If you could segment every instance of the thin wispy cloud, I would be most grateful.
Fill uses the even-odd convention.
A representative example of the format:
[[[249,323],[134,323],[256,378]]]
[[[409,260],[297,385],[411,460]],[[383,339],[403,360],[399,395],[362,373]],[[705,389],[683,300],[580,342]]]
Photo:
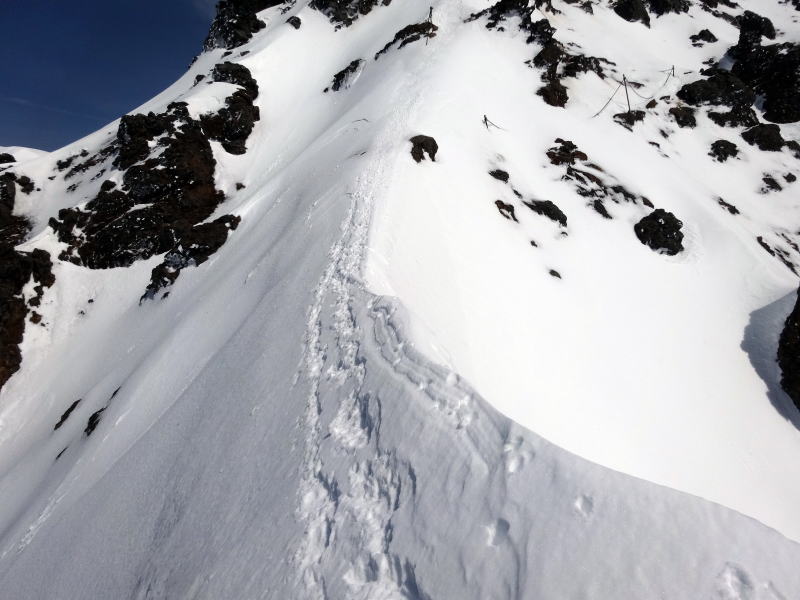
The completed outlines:
[[[87,119],[104,121],[109,119],[109,117],[100,115],[71,111],[70,110],[34,102],[23,98],[15,97],[1,97],[1,101],[27,107],[34,109],[47,111],[49,112]]]

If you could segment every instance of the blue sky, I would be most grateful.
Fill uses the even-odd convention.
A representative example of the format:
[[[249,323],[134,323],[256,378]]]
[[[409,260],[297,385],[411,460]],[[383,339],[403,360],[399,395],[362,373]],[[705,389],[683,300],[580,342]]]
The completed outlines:
[[[214,0],[0,0],[0,22],[3,34],[0,40],[0,146],[18,145],[53,150],[96,130],[155,95],[178,78],[200,50],[214,12]]]

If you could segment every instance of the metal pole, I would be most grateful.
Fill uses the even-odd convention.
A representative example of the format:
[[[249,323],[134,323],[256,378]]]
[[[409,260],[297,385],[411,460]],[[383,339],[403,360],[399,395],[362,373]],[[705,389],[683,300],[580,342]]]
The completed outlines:
[[[628,108],[628,112],[629,114],[631,110],[630,108],[630,104],[627,85],[627,80],[625,75],[623,75],[623,82],[625,87],[626,99]]]

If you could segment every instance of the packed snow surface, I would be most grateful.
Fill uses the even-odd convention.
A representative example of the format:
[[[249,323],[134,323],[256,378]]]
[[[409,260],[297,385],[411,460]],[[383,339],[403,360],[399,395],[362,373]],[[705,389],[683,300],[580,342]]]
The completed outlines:
[[[612,119],[624,97],[593,119],[618,84],[589,73],[570,81],[567,108],[548,107],[537,95],[539,73],[525,64],[536,50],[510,20],[502,33],[465,19],[488,4],[442,0],[432,7],[437,34],[373,58],[403,26],[428,19],[429,2],[394,0],[340,30],[304,2],[261,12],[267,27],[230,56],[208,50],[174,86],[134,112],[159,111],[179,99],[196,115],[221,107],[228,84],[194,84],[223,59],[245,65],[259,84],[260,118],[240,157],[213,143],[216,185],[228,197],[213,216],[240,215],[241,224],[205,264],[184,270],[166,298],[139,302],[160,255],[125,268],[93,270],[55,259],[63,247],[47,224],[51,215],[94,198],[102,182],[97,166],[66,182],[54,166],[84,149],[97,153],[116,134],[116,123],[55,153],[28,157],[20,169],[43,189],[18,198],[15,211],[30,218],[34,229],[22,249],[43,248],[53,255],[56,284],[45,291],[41,326],[26,326],[22,367],[0,392],[0,584],[7,598],[155,598],[552,599],[665,598],[775,600],[800,598],[800,431],[779,386],[774,347],[798,278],[754,241],[770,226],[798,230],[800,217],[792,189],[759,195],[761,173],[798,169],[788,151],[767,156],[735,137],[742,156],[735,168],[706,156],[713,139],[735,136],[698,112],[698,128],[681,130],[662,112],[627,130]],[[546,12],[561,41],[615,62],[617,72],[642,83],[641,95],[669,96],[737,39],[733,26],[694,7],[687,14],[654,18],[649,30],[596,3],[593,16],[557,0],[558,14]],[[637,204],[608,204],[611,221],[591,209],[545,155],[558,138],[572,140],[607,177],[683,220],[685,250],[672,258],[652,251],[635,237],[632,225],[649,212]],[[526,199],[553,200],[567,216],[566,228],[530,210],[513,194],[510,183]],[[439,148],[435,161],[411,159],[411,136],[433,135]],[[336,74],[360,57],[366,63],[339,93],[322,93]],[[756,8],[794,35],[790,6]],[[692,48],[688,36],[710,26],[721,42]],[[516,221],[503,216],[494,201],[516,204]],[[487,175],[498,168],[510,174],[509,185]],[[739,207],[736,217],[719,206],[717,196]],[[796,139],[797,127],[783,125],[783,137]],[[299,30],[285,21],[299,15]]]

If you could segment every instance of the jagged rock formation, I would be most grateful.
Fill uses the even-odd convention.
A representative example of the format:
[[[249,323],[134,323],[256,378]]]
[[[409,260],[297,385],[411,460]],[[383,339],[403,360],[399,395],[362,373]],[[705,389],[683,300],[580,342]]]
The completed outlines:
[[[309,6],[319,11],[327,17],[337,28],[342,27],[348,27],[360,17],[368,14],[378,5],[388,6],[392,0],[312,0]]]
[[[411,24],[404,27],[395,34],[394,38],[375,54],[375,60],[389,51],[392,47],[396,45],[398,50],[413,42],[418,41],[423,38],[430,39],[436,36],[437,26],[428,20],[421,23]]]
[[[204,44],[204,49],[221,48],[232,49],[247,43],[253,35],[264,28],[265,24],[256,17],[257,13],[268,8],[281,4],[285,0],[220,0],[217,5],[217,13]]]
[[[340,71],[335,74],[331,85],[323,90],[325,93],[331,90],[335,92],[350,86],[353,80],[360,72],[365,62],[363,59],[355,59]]]
[[[69,245],[58,258],[95,269],[131,266],[136,261],[166,252],[164,262],[153,270],[152,278],[144,297],[151,298],[161,289],[173,283],[182,268],[201,264],[223,244],[229,231],[235,229],[239,222],[239,217],[223,216],[210,223],[203,223],[226,197],[214,188],[215,163],[208,139],[217,139],[232,155],[246,152],[246,142],[258,117],[258,109],[253,103],[258,94],[258,87],[247,69],[238,64],[224,63],[215,66],[211,74],[212,82],[234,83],[242,88],[227,99],[225,107],[215,114],[202,115],[199,121],[192,119],[185,103],[171,103],[164,113],[127,115],[121,119],[116,138],[114,166],[124,171],[122,188],[118,188],[112,180],[105,181],[96,197],[83,208],[64,209],[49,222],[61,241]]]

